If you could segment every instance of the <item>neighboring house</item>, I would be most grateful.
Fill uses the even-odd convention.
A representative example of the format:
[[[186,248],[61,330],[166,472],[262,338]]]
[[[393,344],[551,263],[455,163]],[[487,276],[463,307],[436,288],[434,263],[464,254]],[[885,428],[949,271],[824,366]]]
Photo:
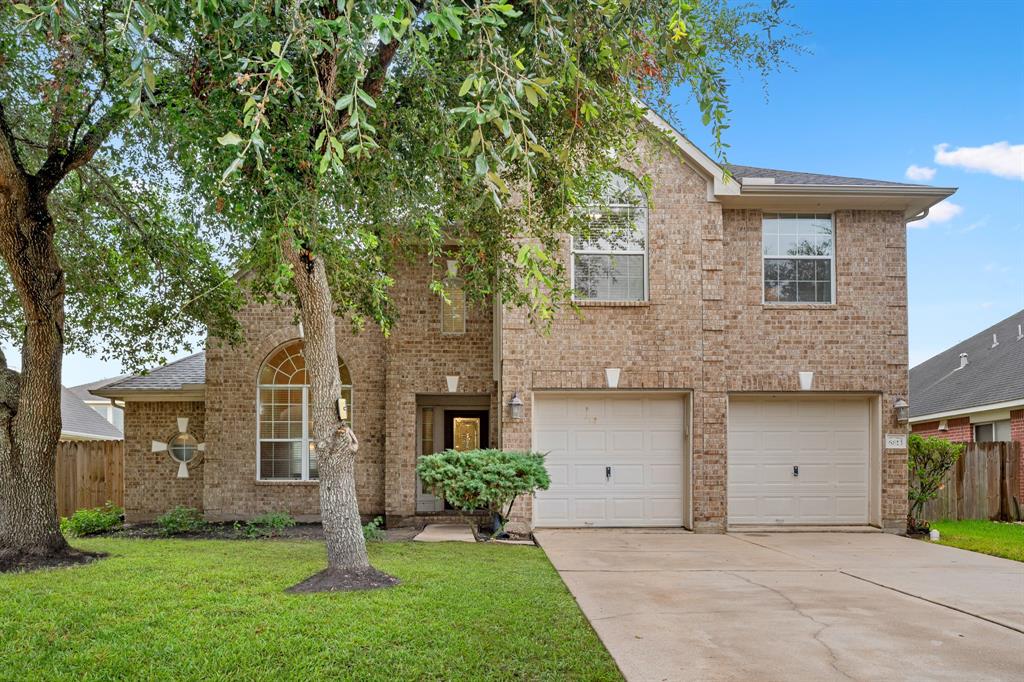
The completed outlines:
[[[62,387],[61,394],[61,411],[62,427],[60,439],[64,441],[97,440],[121,440],[123,436],[122,432],[88,406],[69,388]]]
[[[949,440],[963,442],[1013,441],[1024,442],[1024,309],[987,329],[951,347],[910,370],[910,420],[913,432],[928,436],[939,436]]]
[[[126,378],[126,374],[120,376],[102,379],[67,388],[78,398],[119,430],[123,430],[123,403],[95,395],[92,390],[100,388],[115,381]]]
[[[906,450],[885,450],[886,433],[907,433],[892,406],[907,395],[906,223],[953,193],[953,189],[736,166],[730,176],[677,132],[671,144],[650,143],[637,170],[653,178],[649,196],[638,191],[592,210],[598,225],[627,225],[627,239],[564,240],[561,257],[570,268],[583,316],[562,310],[546,335],[531,327],[523,311],[494,304],[472,306],[460,294],[458,273],[448,273],[449,302],[428,290],[432,272],[446,273],[447,263],[423,261],[405,266],[392,290],[400,318],[387,338],[372,326],[354,336],[346,319],[336,323],[344,394],[360,442],[355,481],[363,514],[385,515],[388,525],[422,522],[450,512],[417,483],[416,457],[445,448],[496,447],[545,451],[552,488],[517,505],[515,519],[538,526],[675,526],[713,533],[744,524],[871,524],[897,533],[906,526]],[[292,311],[254,302],[240,313],[247,344],[233,348],[209,338],[205,352],[94,391],[125,403],[127,518],[144,521],[178,504],[201,508],[208,519],[235,519],[275,510],[315,519],[319,512],[316,451],[309,439],[308,392],[301,338]]]

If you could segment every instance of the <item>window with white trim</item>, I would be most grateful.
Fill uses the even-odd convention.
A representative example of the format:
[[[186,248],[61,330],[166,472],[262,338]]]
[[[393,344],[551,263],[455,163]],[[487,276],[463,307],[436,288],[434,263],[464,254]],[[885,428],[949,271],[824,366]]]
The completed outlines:
[[[974,423],[974,442],[988,442],[1011,441],[1010,419],[990,422],[982,423]]]
[[[588,301],[644,301],[648,295],[648,212],[645,194],[634,183],[621,176],[615,176],[609,184],[605,202],[587,209],[589,226],[586,234],[572,236],[572,277],[575,300]]]
[[[257,431],[258,448],[257,457],[257,480],[276,481],[317,480],[319,475],[315,445],[312,441],[312,417],[309,405],[309,389],[302,340],[293,340],[272,352],[261,367],[258,378]],[[341,394],[349,407],[349,419],[352,415],[352,379],[347,367],[339,358],[339,367],[342,385]]]
[[[769,303],[833,303],[835,278],[834,259],[834,236],[832,216],[827,214],[805,214],[765,213],[763,217],[763,300]]]

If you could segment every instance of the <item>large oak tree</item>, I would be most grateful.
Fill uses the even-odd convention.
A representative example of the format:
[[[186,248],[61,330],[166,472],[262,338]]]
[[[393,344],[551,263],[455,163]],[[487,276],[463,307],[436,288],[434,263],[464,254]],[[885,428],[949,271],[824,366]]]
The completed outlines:
[[[238,264],[252,273],[253,292],[296,304],[303,322],[329,570],[344,576],[372,575],[360,529],[354,481],[354,435],[333,408],[340,393],[335,318],[341,316],[358,326],[368,321],[388,332],[395,316],[388,290],[403,259],[418,258],[434,265],[433,289],[442,293],[446,259],[454,258],[470,298],[500,297],[504,305],[525,306],[537,323],[547,323],[558,306],[572,302],[564,264],[555,256],[564,233],[589,233],[584,206],[599,201],[613,172],[662,135],[643,121],[646,105],[672,117],[669,95],[682,89],[693,98],[720,151],[728,114],[725,72],[730,66],[770,72],[793,46],[792,33],[781,17],[787,2],[732,6],[723,0],[516,0],[352,0],[263,2],[224,0],[197,4],[187,44],[198,56],[202,86],[180,92],[179,122],[168,130],[191,192],[206,197],[221,218],[239,232]]]
[[[186,201],[151,131],[156,119],[140,115],[145,108],[159,114],[158,80],[189,79],[193,64],[183,61],[171,40],[179,34],[173,14],[165,11],[160,27],[147,28],[141,15],[122,13],[127,3],[99,0],[92,2],[3,3],[0,7],[0,312],[0,340],[20,348],[21,372],[12,371],[0,352],[0,570],[84,559],[71,549],[60,533],[55,500],[55,452],[61,430],[60,397],[63,353],[79,350],[122,359],[133,367],[158,360],[180,347],[187,335],[200,333],[208,323],[232,340],[237,333],[231,313],[241,300],[195,210]]]

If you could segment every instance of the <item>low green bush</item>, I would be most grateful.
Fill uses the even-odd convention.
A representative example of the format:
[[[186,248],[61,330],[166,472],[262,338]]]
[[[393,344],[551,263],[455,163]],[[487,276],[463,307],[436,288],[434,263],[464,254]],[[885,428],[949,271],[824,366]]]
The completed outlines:
[[[385,534],[382,527],[384,522],[383,518],[379,516],[363,526],[363,531],[364,539],[368,542],[374,542],[383,541],[385,538]]]
[[[70,518],[62,518],[60,525],[63,533],[74,537],[78,537],[100,533],[121,526],[123,522],[124,509],[108,501],[103,507],[77,510]]]
[[[923,437],[917,434],[910,434],[908,440],[908,490],[909,506],[907,520],[907,530],[911,533],[929,531],[929,520],[921,518],[926,503],[936,497],[942,486],[945,475],[956,463],[961,456],[966,446],[962,443],[951,442],[937,437]]]
[[[249,538],[272,537],[282,530],[296,525],[295,518],[284,512],[270,512],[252,518],[243,523],[235,522],[235,529]]]
[[[449,450],[420,458],[416,468],[425,486],[457,508],[466,511],[485,509],[498,516],[500,526],[504,526],[516,498],[520,495],[548,489],[551,481],[544,465],[544,455],[537,453],[483,449],[466,451]]]
[[[181,506],[179,505],[156,519],[156,524],[161,530],[162,534],[169,536],[204,530],[208,524],[203,518],[201,512],[194,508]]]

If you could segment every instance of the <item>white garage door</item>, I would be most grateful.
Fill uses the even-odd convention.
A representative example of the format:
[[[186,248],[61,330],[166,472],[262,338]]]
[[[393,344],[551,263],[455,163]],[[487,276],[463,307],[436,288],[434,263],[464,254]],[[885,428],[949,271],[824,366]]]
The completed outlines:
[[[551,527],[589,526],[679,526],[683,525],[684,453],[684,398],[679,396],[623,394],[548,395],[537,393],[534,405],[534,450],[547,453],[546,465],[551,477],[551,489],[538,493],[535,503],[535,525]]]
[[[868,519],[869,441],[869,421],[868,400],[860,398],[734,398],[729,401],[728,428],[728,515],[730,525],[745,524],[866,524]]]

